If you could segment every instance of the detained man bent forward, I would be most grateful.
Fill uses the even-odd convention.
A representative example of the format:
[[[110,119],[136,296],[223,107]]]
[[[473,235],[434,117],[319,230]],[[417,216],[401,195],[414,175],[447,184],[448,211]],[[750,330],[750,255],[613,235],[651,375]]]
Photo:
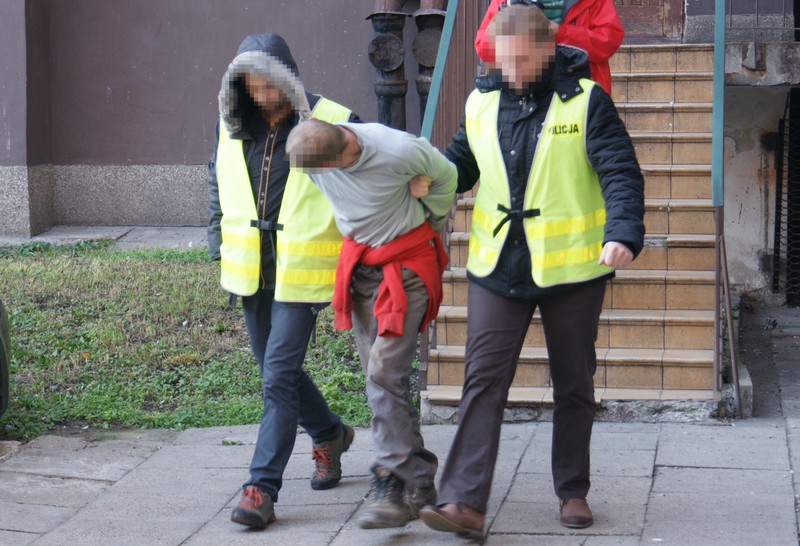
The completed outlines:
[[[447,263],[447,255],[435,229],[447,218],[455,194],[457,173],[454,166],[426,140],[379,124],[334,124],[312,119],[300,123],[290,134],[286,145],[292,167],[304,170],[331,201],[337,225],[344,236],[334,289],[335,328],[353,328],[367,384],[367,393],[372,412],[372,429],[375,457],[370,497],[358,520],[362,528],[398,527],[418,516],[419,508],[436,500],[434,480],[438,465],[437,457],[425,448],[419,427],[419,416],[411,399],[409,379],[416,350],[417,336],[436,315],[442,299],[441,275]],[[412,194],[409,178],[426,174],[431,181],[427,195],[417,200]]]

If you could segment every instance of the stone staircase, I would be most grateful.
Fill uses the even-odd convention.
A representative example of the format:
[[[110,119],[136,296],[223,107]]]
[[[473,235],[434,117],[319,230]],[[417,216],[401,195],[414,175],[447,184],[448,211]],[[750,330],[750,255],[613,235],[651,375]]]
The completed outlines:
[[[624,45],[612,60],[613,97],[630,133],[645,177],[646,247],[630,268],[619,272],[608,287],[597,340],[596,398],[598,402],[641,400],[719,400],[715,370],[716,227],[711,198],[711,139],[713,68],[713,50],[711,45]],[[427,390],[422,393],[423,407],[457,406],[463,382],[467,292],[466,266],[470,223],[474,198],[472,193],[459,196],[450,241],[451,269],[444,276],[445,298],[438,316],[427,369]],[[509,407],[546,407],[552,400],[546,350],[538,310],[528,332],[509,399]]]

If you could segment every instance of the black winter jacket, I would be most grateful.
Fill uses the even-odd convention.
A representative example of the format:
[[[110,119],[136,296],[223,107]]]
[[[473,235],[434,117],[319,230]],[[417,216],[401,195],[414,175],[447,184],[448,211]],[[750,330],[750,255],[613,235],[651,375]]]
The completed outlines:
[[[284,40],[275,34],[260,34],[247,37],[242,43],[236,56],[225,75],[220,93],[220,114],[233,139],[241,139],[259,219],[277,222],[285,187],[289,173],[289,163],[284,149],[289,132],[301,119],[301,109],[309,113],[321,97],[305,92],[297,75],[297,67]],[[282,81],[284,94],[293,102],[294,111],[286,120],[275,126],[269,126],[245,88],[242,74],[246,70],[261,73],[273,81]],[[208,165],[210,177],[209,224],[207,231],[211,259],[219,260],[221,243],[220,222],[222,218],[216,172],[216,153],[220,128],[218,123],[214,154]],[[261,288],[275,289],[275,232],[266,230],[261,232]],[[279,71],[288,68],[295,77],[288,81]],[[358,121],[357,116],[352,115],[350,121]],[[278,66],[269,63],[276,60],[280,62]]]
[[[583,91],[578,84],[578,78],[588,77],[588,56],[585,51],[571,46],[558,46],[555,62],[542,82],[532,86],[527,94],[515,95],[496,75],[476,78],[476,87],[483,92],[502,89],[497,122],[500,145],[509,180],[512,209],[522,209],[527,183],[544,118],[552,100],[569,100]],[[598,174],[607,212],[604,242],[614,241],[626,244],[636,256],[642,250],[644,235],[644,182],[632,143],[611,99],[599,85],[594,85],[590,95],[586,135],[586,149],[589,162]],[[570,288],[570,284],[541,289],[532,280],[530,258],[521,220],[513,220],[496,268],[490,276],[479,278],[468,273],[470,280],[489,290],[507,297],[534,298],[560,293]],[[491,173],[482,173],[471,151],[463,118],[459,129],[444,155],[458,167],[458,193],[470,190],[482,176],[491,176]]]

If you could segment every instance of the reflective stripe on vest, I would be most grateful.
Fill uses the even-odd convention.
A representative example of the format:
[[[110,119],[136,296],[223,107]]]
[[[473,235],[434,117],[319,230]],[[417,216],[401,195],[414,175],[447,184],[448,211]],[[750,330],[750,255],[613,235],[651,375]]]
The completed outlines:
[[[531,257],[532,279],[541,287],[589,280],[609,273],[611,268],[597,265],[603,242],[606,212],[598,177],[586,156],[585,135],[589,99],[594,82],[581,80],[582,92],[564,103],[554,94],[540,134],[526,188],[523,210],[536,209],[539,214],[522,220]],[[497,207],[511,208],[509,183],[499,143],[497,126],[500,92],[481,93],[475,89],[467,100],[465,126],[471,150],[483,175],[475,200],[472,222],[467,269],[476,276],[485,277],[494,270],[509,230],[509,224],[502,225],[496,236],[492,234],[507,215]]]
[[[341,243],[341,236],[335,225],[330,204],[307,176],[290,171],[283,197],[278,223],[283,223],[283,231],[277,232],[277,260],[276,300],[280,292],[284,301],[323,302],[332,300],[335,268]],[[220,122],[220,136],[217,152],[216,167],[220,204],[223,214],[221,222],[221,285],[227,291],[242,296],[253,295],[259,287],[261,262],[260,229],[251,226],[251,221],[258,219],[254,197],[241,140],[231,138]],[[351,110],[321,97],[312,112],[312,116],[329,122],[347,121]]]
[[[336,267],[342,244],[342,236],[335,223],[331,203],[308,176],[292,170],[287,180],[278,221],[284,227],[277,235],[276,285],[275,300],[287,302],[328,302],[332,301]],[[332,101],[321,98],[312,110],[312,117],[331,123],[346,122],[352,114],[350,110]]]

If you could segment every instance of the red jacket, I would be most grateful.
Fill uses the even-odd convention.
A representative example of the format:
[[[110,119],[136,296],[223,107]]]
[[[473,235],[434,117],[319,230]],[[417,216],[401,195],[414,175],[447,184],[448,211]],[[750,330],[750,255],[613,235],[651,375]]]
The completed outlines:
[[[442,288],[442,275],[448,263],[448,257],[440,238],[427,221],[417,228],[379,247],[372,247],[345,237],[337,268],[333,300],[335,329],[352,329],[352,314],[353,304],[350,289],[353,273],[358,263],[370,266],[382,266],[384,278],[380,285],[373,312],[378,320],[378,335],[388,337],[398,337],[403,334],[405,317],[407,309],[407,297],[403,286],[402,267],[410,269],[416,273],[425,284],[428,292],[428,306],[419,330],[422,333],[430,321],[435,319],[443,297]]]
[[[564,18],[564,23],[559,25],[556,39],[557,43],[575,46],[588,51],[592,78],[611,95],[611,73],[608,60],[619,48],[624,36],[624,29],[615,8],[612,0],[580,0],[569,9]],[[495,61],[495,51],[487,29],[503,0],[492,0],[477,33],[475,44],[477,54],[487,64]]]

